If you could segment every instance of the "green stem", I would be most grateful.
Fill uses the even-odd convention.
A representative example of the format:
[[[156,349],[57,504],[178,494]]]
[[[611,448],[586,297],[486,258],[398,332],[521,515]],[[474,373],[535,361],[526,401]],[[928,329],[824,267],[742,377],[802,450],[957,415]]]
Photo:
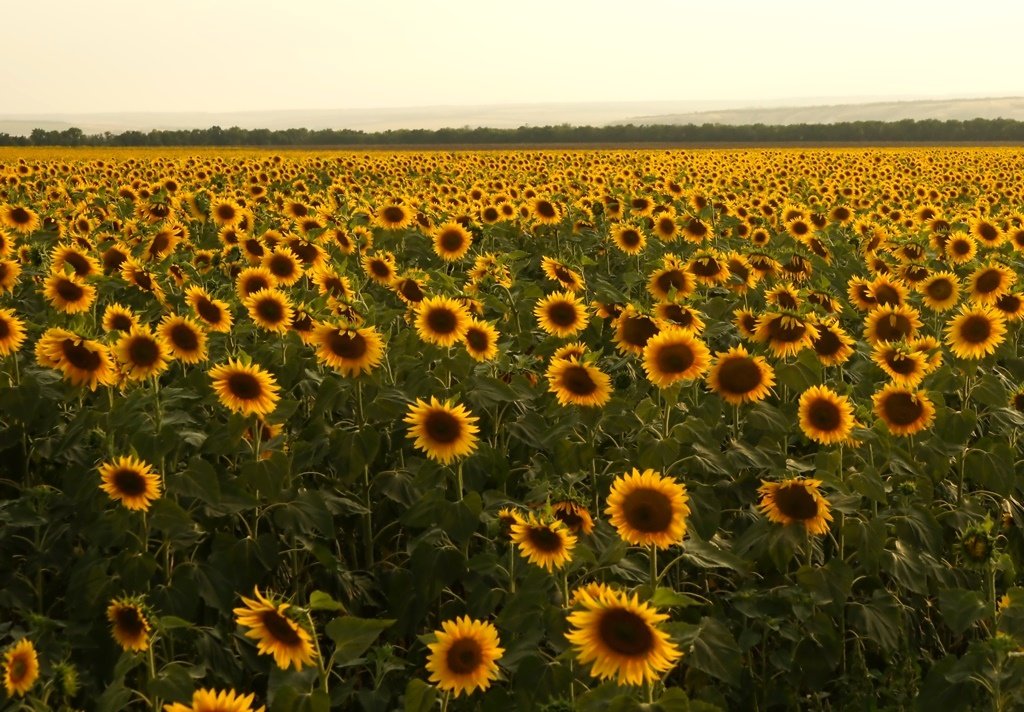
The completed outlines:
[[[653,595],[657,587],[658,580],[657,563],[657,546],[651,543],[649,558],[650,566],[650,570],[649,574],[650,578],[651,595]]]
[[[148,650],[148,665],[149,681],[151,682],[156,679],[156,672],[154,648],[153,642],[151,640]],[[154,695],[152,702],[153,702],[153,711],[158,712],[162,709],[161,699],[158,695]]]
[[[463,499],[463,491],[464,487],[463,482],[463,464],[461,460],[456,467],[456,480],[457,492],[456,490],[457,501],[461,502]]]
[[[326,695],[329,690],[329,680],[328,671],[324,661],[315,625],[312,618],[310,610],[306,610],[306,618],[309,624],[311,636],[315,647],[319,676],[322,690]]]
[[[364,520],[366,529],[365,536],[365,549],[367,565],[367,570],[372,570],[374,563],[374,546],[373,523],[372,517],[373,505],[371,493],[371,485],[369,473],[369,465],[364,465],[364,482],[366,490],[366,514]]]

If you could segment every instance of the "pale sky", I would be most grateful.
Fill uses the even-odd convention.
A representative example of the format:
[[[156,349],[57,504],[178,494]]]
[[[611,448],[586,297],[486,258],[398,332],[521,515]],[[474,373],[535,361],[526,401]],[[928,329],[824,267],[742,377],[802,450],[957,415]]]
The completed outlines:
[[[5,29],[0,35],[0,114],[154,111],[233,111],[286,109],[337,109],[565,102],[660,101],[764,101],[806,98],[947,98],[1024,95],[1024,63],[1020,51],[1024,5],[1008,0],[973,0],[969,2],[878,0],[844,3],[827,0],[710,0],[690,1],[519,0],[499,3],[482,0],[421,1],[231,0],[0,0]]]

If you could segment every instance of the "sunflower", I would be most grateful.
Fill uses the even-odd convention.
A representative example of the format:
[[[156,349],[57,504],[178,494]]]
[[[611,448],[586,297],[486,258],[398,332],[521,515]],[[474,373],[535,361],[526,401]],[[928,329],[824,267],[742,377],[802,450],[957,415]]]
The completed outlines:
[[[373,281],[385,286],[389,286],[395,278],[397,273],[395,258],[391,252],[382,252],[378,254],[365,254],[361,259],[361,265],[364,271]]]
[[[406,228],[413,222],[414,214],[410,209],[403,205],[395,203],[391,203],[385,205],[375,212],[374,219],[374,223],[379,227],[390,230],[398,230]]]
[[[700,334],[704,329],[706,325],[700,312],[690,306],[669,301],[655,304],[655,318],[668,323],[672,326],[687,330],[694,334]]]
[[[536,197],[528,203],[528,214],[532,219],[534,223],[542,225],[553,225],[558,224],[561,220],[561,209],[559,205],[547,199]]]
[[[424,452],[432,460],[446,464],[471,453],[477,448],[477,434],[480,430],[475,424],[479,419],[473,415],[462,405],[452,405],[451,401],[440,402],[432,396],[429,404],[419,398],[410,408],[404,420],[410,427],[408,436],[414,439],[414,446]]]
[[[692,294],[696,288],[696,283],[692,273],[685,269],[673,259],[666,258],[664,266],[650,274],[647,286],[649,293],[657,300],[667,300],[674,294],[677,299],[684,299]]]
[[[539,327],[547,333],[563,338],[572,336],[583,330],[587,325],[589,319],[585,306],[579,298],[571,291],[555,292],[540,300],[536,305],[534,311]]]
[[[621,352],[642,355],[644,348],[650,339],[661,331],[662,325],[655,319],[639,313],[634,306],[628,305],[615,320],[615,332],[613,339]]]
[[[655,236],[664,243],[673,242],[678,239],[681,233],[681,228],[677,220],[676,214],[672,210],[668,210],[658,214],[652,218],[652,229]]]
[[[467,616],[453,620],[442,621],[441,631],[434,631],[435,642],[428,644],[430,654],[425,668],[431,673],[429,680],[437,684],[438,688],[446,692],[453,691],[457,699],[463,692],[470,694],[477,689],[485,690],[498,675],[497,661],[502,657],[503,653],[497,631],[491,623],[471,619]]]
[[[129,380],[143,380],[152,376],[157,376],[167,369],[170,350],[162,338],[153,334],[148,328],[135,327],[127,334],[122,335],[113,348],[116,357],[122,367],[125,377]]]
[[[26,337],[23,321],[18,318],[14,310],[8,309],[0,309],[0,357],[4,357],[16,352],[20,349]]]
[[[615,223],[611,228],[611,233],[614,243],[619,250],[628,255],[637,255],[645,249],[646,245],[647,239],[644,233],[639,227],[625,223]]]
[[[959,298],[960,292],[960,284],[956,275],[951,271],[936,272],[918,284],[917,288],[923,299],[925,306],[936,312],[946,311],[956,305]]]
[[[587,407],[599,407],[605,405],[611,397],[612,390],[610,378],[598,368],[590,364],[573,359],[553,359],[546,373],[549,384],[549,391],[555,394],[559,403],[564,406],[572,404]]]
[[[826,386],[814,386],[805,391],[799,399],[798,412],[800,428],[809,439],[821,444],[827,445],[848,442],[855,423],[853,416],[853,405],[847,397],[840,395]]]
[[[498,353],[497,342],[500,334],[491,323],[473,318],[467,328],[463,343],[470,356],[477,361],[489,361],[495,358]]]
[[[585,284],[582,276],[577,272],[568,267],[560,261],[550,257],[544,256],[541,263],[542,270],[549,280],[556,281],[568,292],[577,292],[584,288]]]
[[[206,325],[210,331],[219,332],[226,332],[231,330],[232,318],[230,310],[227,304],[221,300],[215,299],[205,290],[198,286],[194,286],[185,291],[186,299],[195,313]]]
[[[197,322],[187,317],[167,314],[157,328],[157,334],[167,346],[172,356],[184,363],[194,364],[206,360],[206,333]]]
[[[240,300],[244,300],[253,294],[259,291],[273,289],[277,286],[277,278],[265,267],[248,267],[241,270],[236,278],[236,291]]]
[[[20,265],[16,260],[0,260],[0,294],[7,292],[13,292],[14,287],[18,280],[22,269]]]
[[[210,201],[209,214],[218,227],[232,226],[236,226],[243,217],[243,208],[236,202],[228,198],[217,198]]]
[[[980,216],[969,220],[970,234],[981,244],[991,248],[997,247],[1005,240],[1005,235],[998,225]]]
[[[1008,321],[1016,321],[1021,319],[1024,314],[1024,295],[1010,292],[999,297],[993,304],[996,309],[1003,314]]]
[[[968,284],[970,291],[970,298],[973,302],[986,305],[994,303],[1000,297],[1009,292],[1016,279],[1016,274],[1011,270],[1001,265],[991,263],[986,266],[979,268],[968,277]]]
[[[560,501],[552,504],[552,512],[554,517],[560,521],[574,534],[581,534],[588,535],[592,533],[594,528],[593,520],[588,510],[584,506],[572,501]]]
[[[251,294],[243,301],[243,305],[248,309],[250,316],[257,325],[266,330],[283,334],[289,330],[294,316],[294,310],[290,301],[285,293],[275,289],[263,289]]]
[[[611,523],[625,542],[639,546],[654,546],[664,549],[682,542],[686,531],[686,519],[690,513],[686,488],[673,478],[648,469],[641,472],[634,468],[632,472],[619,476],[612,484],[605,512],[609,515]]]
[[[759,509],[768,517],[769,521],[787,526],[791,524],[802,524],[810,535],[822,535],[828,532],[828,522],[832,521],[829,504],[819,491],[821,481],[813,479],[794,478],[778,482],[763,481],[758,491],[761,496]]]
[[[309,342],[317,346],[317,360],[347,376],[357,376],[363,373],[369,373],[381,363],[384,351],[382,338],[374,327],[356,328],[349,328],[328,324],[322,324],[315,329]]]
[[[820,363],[824,365],[839,365],[848,360],[855,352],[853,346],[854,342],[839,325],[837,320],[833,317],[819,320],[814,324],[818,334],[812,341],[812,347]]]
[[[679,381],[697,379],[708,369],[710,362],[710,353],[706,345],[689,330],[673,327],[660,332],[649,340],[643,350],[643,367],[652,383],[661,388],[666,388]]]
[[[111,385],[117,380],[109,348],[97,341],[83,339],[74,333],[52,327],[42,334],[36,346],[37,361],[42,365],[60,369],[66,378],[75,386],[84,385],[94,391],[97,385]]]
[[[472,234],[457,222],[449,221],[435,228],[432,234],[434,251],[437,256],[446,261],[455,261],[463,257],[469,250],[472,244]]]
[[[277,667],[285,671],[294,665],[298,672],[305,665],[313,665],[316,654],[310,633],[289,614],[290,605],[285,603],[277,604],[265,597],[255,588],[255,600],[241,597],[244,606],[233,609],[237,624],[248,629],[245,636],[256,640],[259,654],[273,655]]]
[[[773,368],[760,356],[751,356],[743,346],[735,346],[727,351],[716,354],[716,361],[706,379],[709,387],[730,403],[738,405],[743,403],[764,400],[775,382]]]
[[[414,305],[418,304],[428,296],[425,290],[425,285],[430,276],[425,273],[415,271],[411,273],[394,279],[390,285],[393,291],[407,304]]]
[[[425,298],[415,308],[415,327],[422,340],[444,347],[449,347],[463,339],[471,321],[471,316],[463,304],[448,297],[439,296]]]
[[[213,382],[213,387],[223,405],[233,411],[245,414],[266,415],[275,409],[279,398],[278,394],[279,388],[273,376],[257,365],[246,365],[236,359],[229,359],[228,363],[216,366],[208,372]]]
[[[912,390],[892,383],[873,395],[874,413],[883,420],[891,433],[900,436],[912,435],[930,426],[935,414],[935,408],[925,392]]]
[[[20,234],[28,234],[36,231],[40,225],[40,219],[37,213],[27,207],[10,205],[0,206],[0,223]]]
[[[947,322],[946,341],[955,355],[962,359],[979,359],[994,352],[1003,341],[1006,333],[1006,319],[1003,313],[992,307],[982,305],[974,306],[964,305],[953,319]]]
[[[890,378],[893,383],[902,386],[912,388],[918,385],[931,369],[928,360],[926,353],[910,348],[909,344],[882,342],[874,346],[872,353],[872,359]]]
[[[84,282],[74,275],[68,276],[60,272],[52,272],[44,282],[44,296],[54,308],[68,314],[74,314],[86,311],[90,308],[96,296],[96,291],[94,287]]]
[[[51,272],[63,272],[65,266],[69,266],[77,277],[85,278],[99,274],[102,270],[98,261],[73,245],[61,245],[54,248],[51,254]]]
[[[148,511],[151,502],[159,498],[161,493],[161,479],[159,474],[155,473],[149,464],[133,456],[122,456],[114,460],[103,464],[98,468],[102,483],[100,487],[115,501],[120,501],[127,509]]]
[[[107,617],[112,626],[112,634],[117,643],[126,651],[140,652],[149,649],[151,624],[137,601],[130,599],[113,600],[107,610]]]
[[[953,264],[963,264],[972,260],[977,252],[977,243],[974,238],[966,233],[958,231],[950,234],[945,245],[945,255],[949,262]]]
[[[577,537],[573,535],[562,521],[556,518],[549,521],[539,519],[531,513],[526,520],[513,524],[510,535],[513,542],[518,545],[521,554],[530,562],[551,572],[555,569],[559,569],[571,561],[573,549],[577,542]]]
[[[139,318],[131,309],[119,303],[112,303],[105,308],[104,314],[102,320],[102,326],[104,330],[109,333],[114,331],[129,332],[134,328],[139,326]]]
[[[23,638],[8,648],[4,656],[4,686],[9,697],[22,696],[28,692],[39,677],[39,666],[38,657],[34,646],[28,638]]]
[[[816,328],[807,320],[797,315],[788,313],[770,312],[761,316],[758,320],[758,325],[753,337],[755,341],[766,343],[774,355],[781,358],[785,358],[795,355],[805,348],[810,347],[817,334]]]
[[[582,361],[586,355],[587,347],[583,342],[578,341],[576,342],[571,342],[562,346],[555,350],[551,357],[551,361],[561,359]]]
[[[668,633],[657,626],[669,617],[647,603],[641,603],[638,597],[605,587],[594,595],[585,590],[579,592],[577,599],[583,610],[574,611],[568,618],[571,629],[566,635],[567,640],[575,647],[578,660],[584,664],[592,662],[591,674],[601,679],[615,678],[618,685],[638,685],[656,682],[661,675],[671,669],[683,654],[671,641]]]
[[[908,289],[902,282],[887,275],[881,274],[869,283],[867,288],[876,305],[881,306],[898,306],[904,303],[906,300]]]
[[[878,306],[870,310],[865,319],[865,326],[864,335],[866,340],[873,344],[883,341],[895,342],[900,340],[913,338],[922,324],[919,313],[915,308],[906,305],[898,306]]]
[[[166,704],[162,712],[264,712],[265,707],[261,706],[257,708],[252,707],[255,695],[251,693],[246,695],[230,690],[217,691],[213,689],[201,689],[193,692],[191,707],[181,703]]]
[[[277,284],[288,286],[292,285],[300,279],[304,273],[303,268],[294,252],[289,247],[279,246],[262,258],[262,266],[272,274]]]

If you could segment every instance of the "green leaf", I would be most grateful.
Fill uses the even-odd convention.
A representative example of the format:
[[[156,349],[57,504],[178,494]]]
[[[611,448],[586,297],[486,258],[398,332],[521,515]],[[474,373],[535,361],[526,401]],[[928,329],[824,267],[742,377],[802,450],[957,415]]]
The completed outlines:
[[[360,657],[376,640],[380,633],[395,623],[395,619],[365,619],[352,616],[342,616],[330,622],[326,627],[325,631],[335,644],[335,661],[339,664],[348,663]]]
[[[329,594],[320,590],[314,590],[309,597],[309,608],[312,610],[317,610],[338,611],[345,612],[345,608],[343,604],[337,601]]]
[[[946,589],[938,592],[938,600],[939,608],[946,623],[953,632],[958,635],[963,633],[972,625],[986,615],[988,608],[979,592],[965,589]]]
[[[742,669],[742,653],[733,635],[724,624],[711,617],[705,617],[701,621],[696,637],[693,642],[689,662],[691,666],[731,685],[739,686]]]
[[[660,608],[665,607],[686,607],[696,605],[700,605],[701,602],[697,599],[684,593],[678,592],[670,588],[658,586],[650,600],[651,604]]]
[[[190,628],[194,625],[192,622],[175,616],[168,615],[159,617],[159,628],[165,631],[181,628]]]
[[[417,678],[412,678],[406,686],[404,700],[404,712],[429,712],[434,706],[437,696],[437,688]]]

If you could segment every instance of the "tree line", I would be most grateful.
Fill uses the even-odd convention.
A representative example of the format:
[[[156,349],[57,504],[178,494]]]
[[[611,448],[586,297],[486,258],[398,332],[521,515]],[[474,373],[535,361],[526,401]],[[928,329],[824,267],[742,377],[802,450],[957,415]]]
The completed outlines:
[[[752,125],[724,125],[720,124],[576,126],[571,125],[527,126],[506,129],[479,127],[429,129],[402,129],[372,132],[348,129],[245,129],[235,126],[226,129],[216,126],[205,129],[108,132],[88,135],[77,127],[60,130],[34,129],[27,137],[0,133],[0,146],[291,146],[297,147],[431,145],[469,146],[494,144],[527,145],[559,144],[726,143],[783,143],[787,144],[917,142],[1024,142],[1024,121],[980,118],[968,120],[938,120],[862,121],[827,124]]]

